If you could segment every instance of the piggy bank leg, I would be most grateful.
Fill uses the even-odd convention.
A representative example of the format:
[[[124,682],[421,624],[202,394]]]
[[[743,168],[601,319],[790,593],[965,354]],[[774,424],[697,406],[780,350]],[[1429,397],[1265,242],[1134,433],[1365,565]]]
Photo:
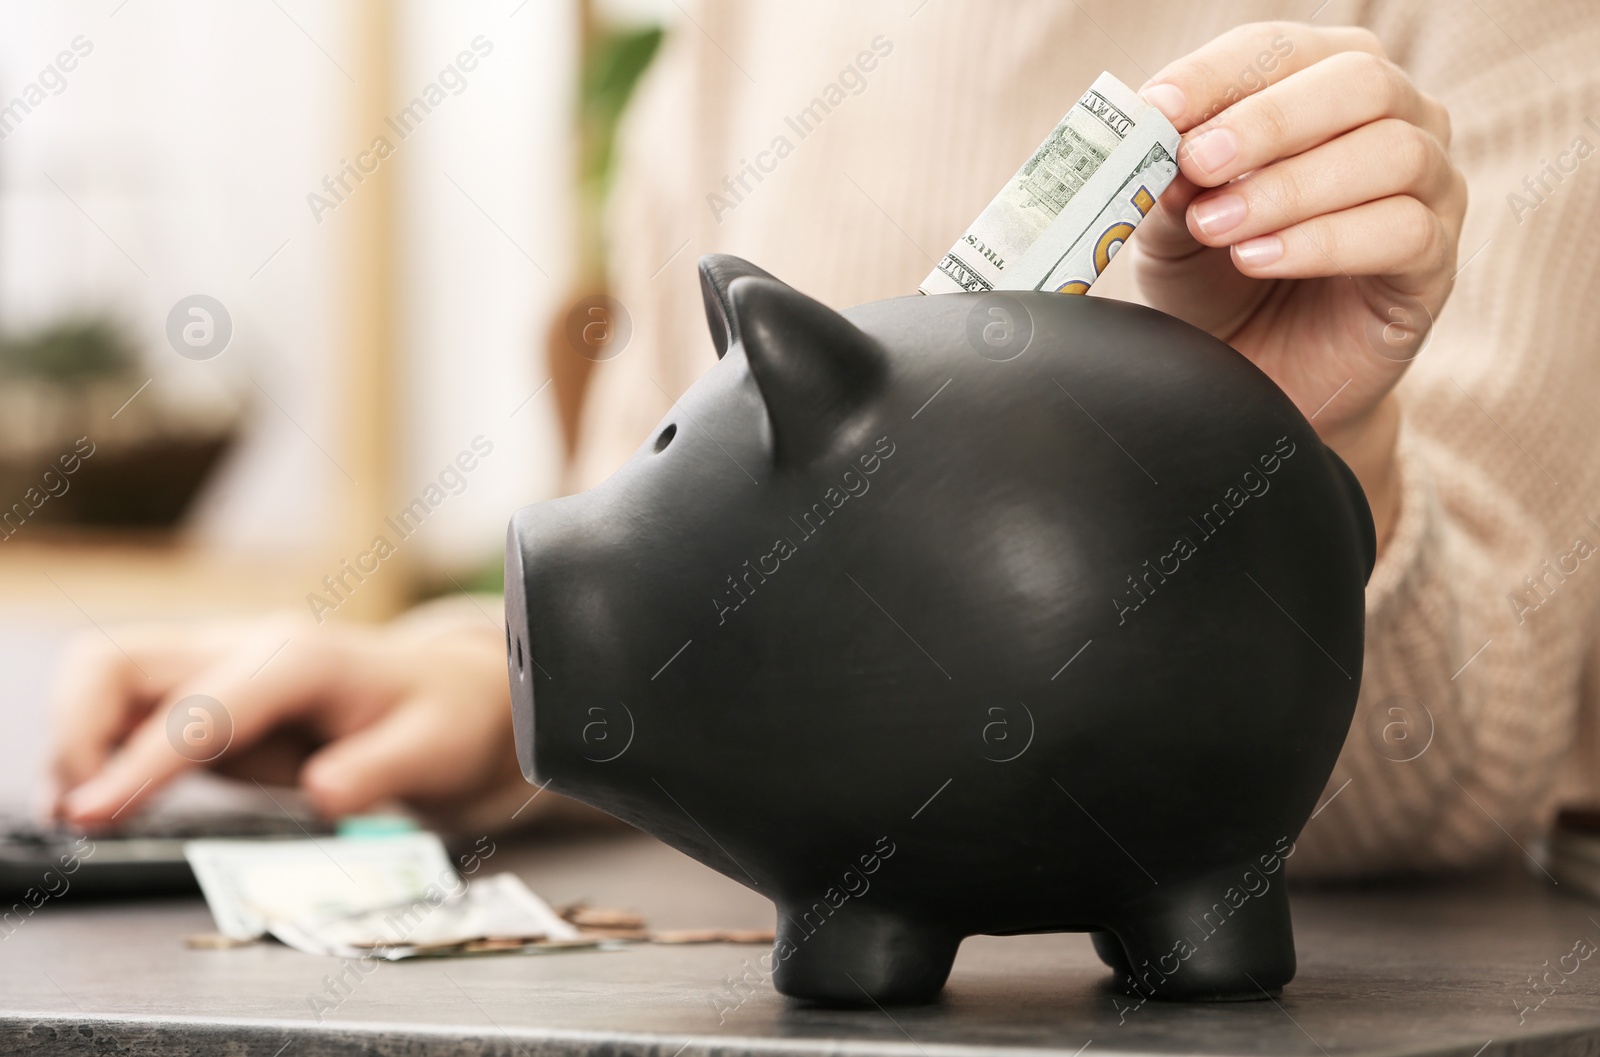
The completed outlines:
[[[911,921],[859,903],[850,903],[828,916],[821,915],[818,907],[780,907],[773,957],[773,985],[783,995],[828,1006],[848,1006],[928,1003],[934,1001],[946,981],[962,937],[939,927]]]
[[[1101,961],[1118,975],[1119,979],[1132,975],[1132,967],[1128,961],[1127,953],[1114,933],[1107,931],[1098,931],[1090,934],[1093,947]]]
[[[1244,868],[1185,886],[1161,886],[1161,894],[1142,906],[1137,914],[1092,935],[1097,954],[1118,973],[1118,983],[1150,998],[1181,1001],[1228,1001],[1262,999],[1275,995],[1295,976],[1296,960],[1286,887],[1281,877],[1271,879],[1270,886],[1252,895],[1237,880],[1249,871]]]

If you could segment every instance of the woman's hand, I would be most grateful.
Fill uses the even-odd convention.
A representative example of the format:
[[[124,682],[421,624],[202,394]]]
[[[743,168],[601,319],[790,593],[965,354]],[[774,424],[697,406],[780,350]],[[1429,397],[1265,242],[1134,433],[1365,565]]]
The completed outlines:
[[[330,816],[360,811],[384,799],[399,798],[464,825],[510,824],[510,815],[536,791],[521,778],[514,751],[502,630],[475,608],[450,615],[421,611],[388,626],[315,625],[306,619],[280,618],[233,626],[155,627],[118,631],[115,646],[101,635],[79,641],[63,667],[55,703],[57,814],[78,825],[97,825],[130,815],[139,801],[183,770],[206,764],[223,773],[283,784],[298,781],[318,810]]]
[[[1140,287],[1150,303],[1225,340],[1272,377],[1355,472],[1369,496],[1381,546],[1398,511],[1394,454],[1399,418],[1392,390],[1416,353],[1451,290],[1467,197],[1465,181],[1446,155],[1451,131],[1447,112],[1386,58],[1378,38],[1363,28],[1266,23],[1238,27],[1160,71],[1140,91],[1183,132],[1179,175],[1130,244]]]

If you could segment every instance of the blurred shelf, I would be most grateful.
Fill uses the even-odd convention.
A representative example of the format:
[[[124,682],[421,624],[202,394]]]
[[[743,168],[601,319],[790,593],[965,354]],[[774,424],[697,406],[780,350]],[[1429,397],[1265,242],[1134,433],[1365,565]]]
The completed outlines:
[[[308,592],[322,591],[322,577],[338,570],[338,558],[308,554],[244,554],[223,552],[186,543],[96,536],[0,541],[0,619],[88,618],[98,622],[258,613],[281,608],[306,608]],[[399,583],[381,584],[369,579],[338,610],[339,617],[379,617],[392,609]]]

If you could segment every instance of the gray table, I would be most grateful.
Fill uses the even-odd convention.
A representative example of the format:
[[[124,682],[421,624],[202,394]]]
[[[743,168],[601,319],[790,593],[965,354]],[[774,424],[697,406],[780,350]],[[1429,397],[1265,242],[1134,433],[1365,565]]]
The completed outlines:
[[[312,1054],[678,1055],[726,1054],[889,1055],[920,1057],[1002,1051],[1063,1054],[1119,1052],[1285,1054],[1600,1054],[1600,956],[1581,961],[1536,1011],[1519,1017],[1514,1000],[1533,1005],[1526,978],[1570,952],[1580,936],[1600,945],[1600,908],[1560,894],[1510,865],[1489,875],[1443,884],[1298,893],[1295,906],[1301,972],[1279,1001],[1187,1007],[1150,1003],[1120,1019],[1105,971],[1082,935],[973,939],[962,948],[943,1002],[935,1007],[844,1012],[797,1008],[763,987],[720,1023],[711,998],[762,949],[724,945],[384,964],[363,979],[319,1022],[311,1002],[340,964],[273,945],[223,951],[187,950],[180,937],[212,928],[199,898],[132,904],[48,904],[0,945],[0,1053],[225,1054],[294,1057]],[[517,871],[550,900],[635,906],[658,927],[771,925],[767,902],[651,840],[630,833],[573,838],[499,850],[489,865]]]

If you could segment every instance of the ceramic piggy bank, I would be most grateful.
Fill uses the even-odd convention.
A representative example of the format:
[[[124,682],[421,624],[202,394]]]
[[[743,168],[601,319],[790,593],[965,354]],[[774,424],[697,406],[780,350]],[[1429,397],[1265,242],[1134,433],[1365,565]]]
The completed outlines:
[[[628,462],[596,489],[522,509],[510,523],[507,564],[508,645],[517,750],[527,779],[616,815],[774,901],[777,943],[759,964],[780,993],[825,1004],[917,1002],[936,998],[966,935],[1085,931],[1126,988],[1165,999],[1261,998],[1291,980],[1296,961],[1282,868],[1330,773],[1353,715],[1363,658],[1363,588],[1376,554],[1371,516],[1357,481],[1268,377],[1222,342],[1157,311],[1098,298],[1049,294],[905,296],[836,312],[735,257],[702,260],[702,290],[719,362],[686,392]]]

